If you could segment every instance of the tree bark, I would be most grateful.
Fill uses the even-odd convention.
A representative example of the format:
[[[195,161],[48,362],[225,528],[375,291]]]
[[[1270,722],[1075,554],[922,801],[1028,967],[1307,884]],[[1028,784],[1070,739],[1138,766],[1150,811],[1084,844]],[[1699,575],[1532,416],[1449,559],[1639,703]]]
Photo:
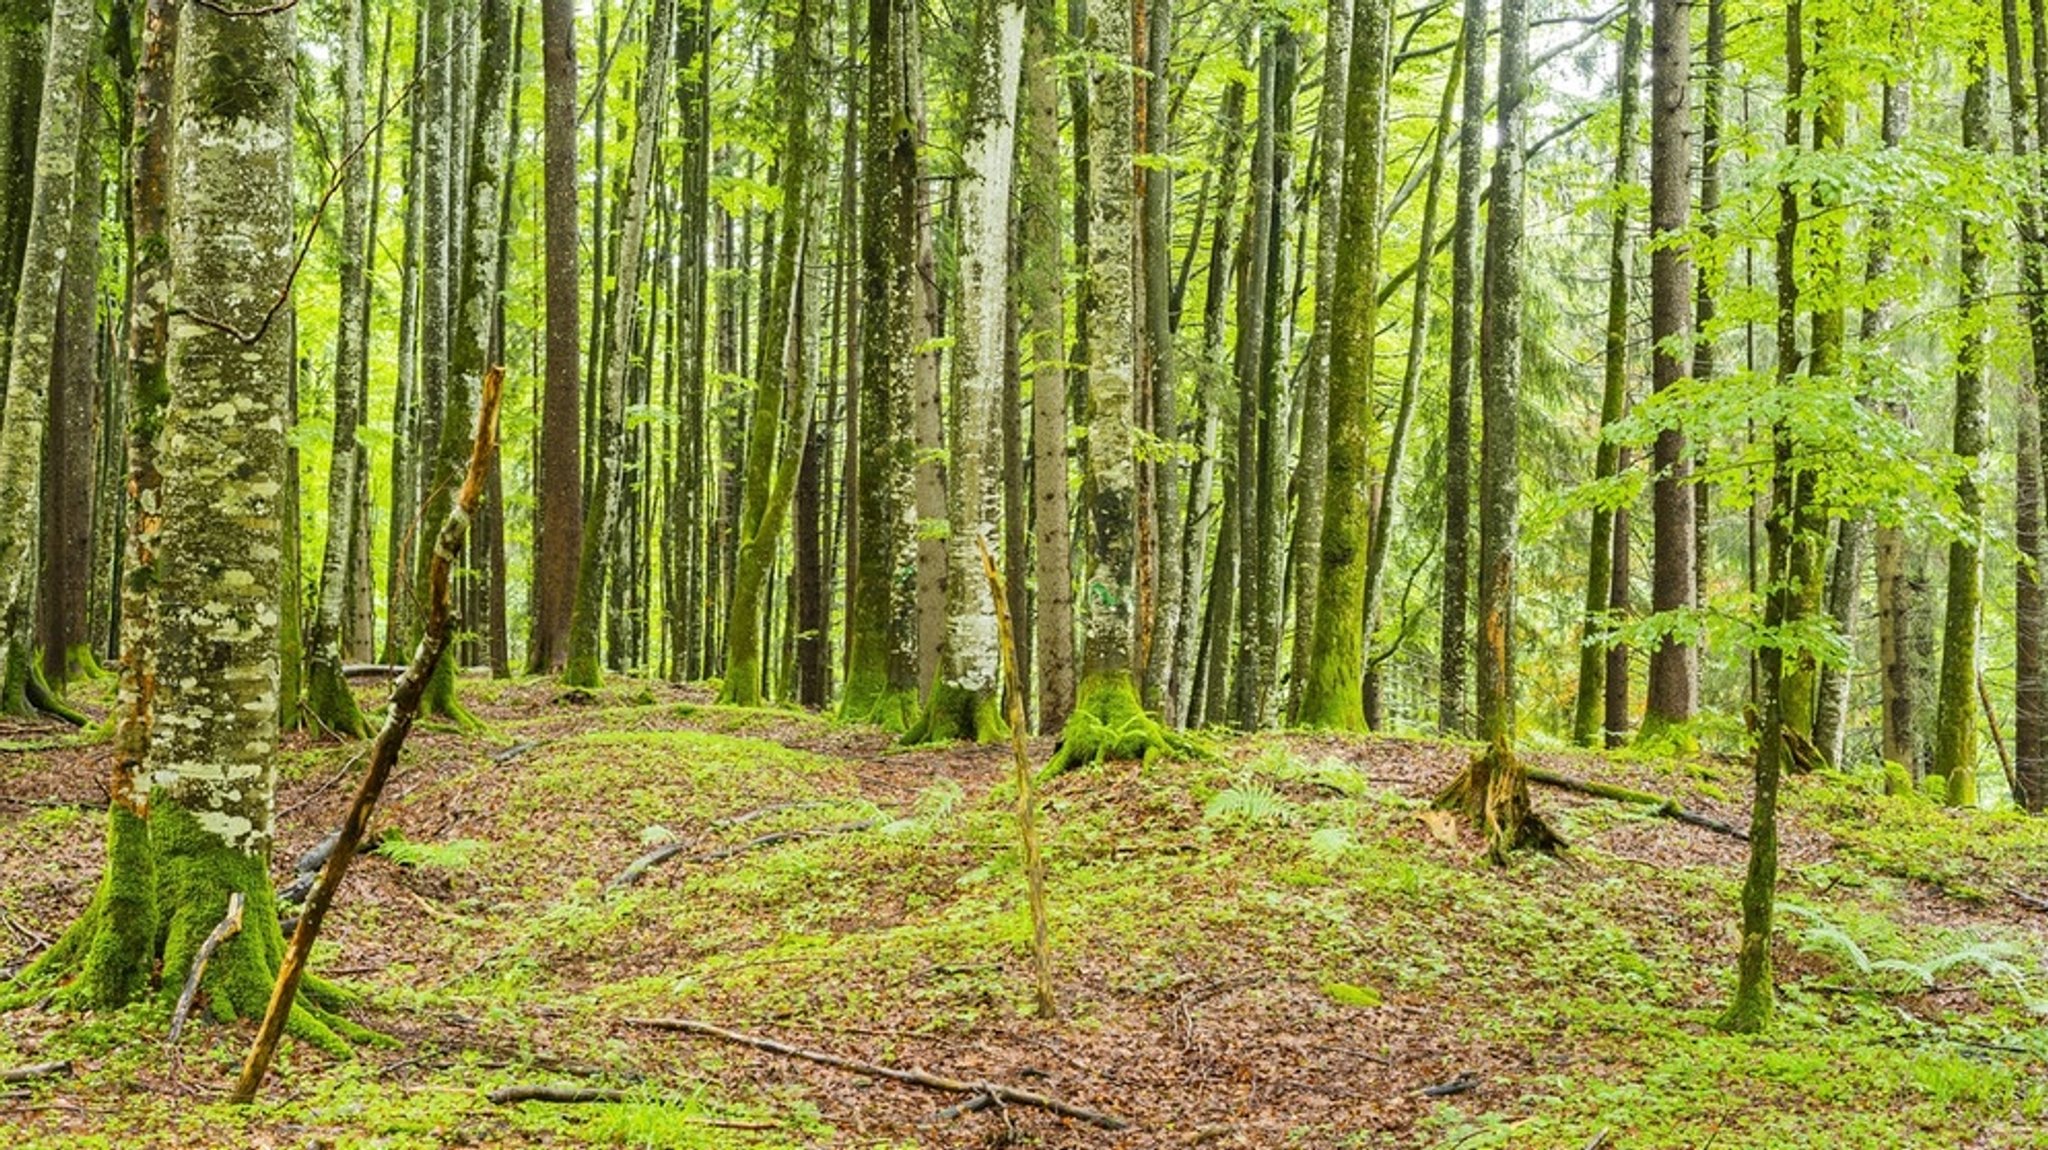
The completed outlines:
[[[532,594],[533,610],[527,665],[530,674],[559,671],[566,663],[583,523],[578,341],[581,314],[578,256],[575,0],[541,0],[543,80],[543,195],[546,371],[543,385]]]
[[[1444,499],[1443,571],[1440,610],[1438,727],[1447,734],[1465,734],[1469,729],[1466,688],[1471,484],[1471,397],[1479,296],[1478,211],[1482,192],[1486,98],[1485,67],[1488,5],[1485,0],[1465,0],[1461,38],[1465,60],[1460,126],[1457,195],[1451,240],[1453,249],[1450,344],[1444,442]]]
[[[1058,730],[1071,711],[1075,694],[1074,607],[1070,525],[1064,282],[1065,262],[1059,214],[1061,169],[1058,104],[1053,61],[1059,31],[1054,0],[1026,0],[1020,163],[1019,234],[1023,257],[1018,293],[1024,309],[1021,356],[1032,377],[1031,420],[1032,520],[1037,608],[1033,632],[1039,730]],[[1021,572],[1011,572],[1010,580],[1021,584]]]

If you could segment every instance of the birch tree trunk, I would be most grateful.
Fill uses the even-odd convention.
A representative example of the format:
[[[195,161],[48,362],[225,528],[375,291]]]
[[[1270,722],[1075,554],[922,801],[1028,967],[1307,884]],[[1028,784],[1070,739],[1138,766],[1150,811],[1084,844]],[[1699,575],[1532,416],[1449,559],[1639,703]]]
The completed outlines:
[[[959,183],[959,288],[952,366],[951,450],[946,541],[948,610],[944,666],[912,739],[992,741],[1008,734],[1002,718],[1002,675],[995,602],[982,571],[982,548],[997,554],[1003,542],[1003,381],[1009,257],[1011,179],[1024,19],[1022,0],[983,0],[977,5],[968,64],[969,90]]]

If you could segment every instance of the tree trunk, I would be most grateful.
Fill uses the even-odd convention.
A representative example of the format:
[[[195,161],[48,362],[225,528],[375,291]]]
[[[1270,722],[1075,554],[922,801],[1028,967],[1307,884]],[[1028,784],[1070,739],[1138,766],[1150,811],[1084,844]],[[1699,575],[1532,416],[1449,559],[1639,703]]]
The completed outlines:
[[[1008,734],[1002,719],[1002,676],[994,597],[982,571],[982,548],[997,554],[1003,543],[1003,367],[1008,289],[1011,177],[1024,16],[1021,0],[983,0],[977,5],[967,75],[969,86],[959,182],[958,307],[952,354],[952,397],[946,545],[948,610],[944,663],[913,739],[992,741]]]
[[[34,712],[33,694],[45,694],[32,650],[35,594],[35,553],[39,529],[37,491],[43,463],[52,374],[58,363],[65,276],[77,221],[76,201],[85,191],[78,159],[89,110],[90,55],[96,30],[94,6],[81,0],[60,0],[52,6],[34,162],[33,191],[10,338],[4,421],[0,421],[0,644],[0,713],[25,716]]]
[[[1170,726],[1179,722],[1179,707],[1171,689],[1181,630],[1184,626],[1182,586],[1186,574],[1181,539],[1181,463],[1177,451],[1156,452],[1150,463],[1150,508],[1154,559],[1153,616],[1145,630],[1148,639],[1140,661],[1143,668],[1142,700]],[[1143,189],[1140,250],[1143,258],[1144,346],[1152,433],[1168,443],[1177,444],[1181,437],[1177,371],[1171,302],[1172,168],[1162,164],[1140,170]],[[1147,8],[1144,148],[1153,157],[1168,156],[1173,146],[1170,93],[1173,6],[1170,0],[1150,0]]]
[[[1354,14],[1345,130],[1344,189],[1339,246],[1349,257],[1338,262],[1330,302],[1328,444],[1316,609],[1313,621],[1311,678],[1303,688],[1297,721],[1308,727],[1360,730],[1364,725],[1361,689],[1365,658],[1364,595],[1369,529],[1374,375],[1376,359],[1380,221],[1389,100],[1391,7],[1387,0],[1360,0]]]
[[[645,228],[661,107],[669,96],[667,77],[673,40],[676,0],[655,0],[645,40],[645,65],[639,89],[626,199],[617,250],[611,331],[614,344],[606,365],[598,417],[599,462],[590,494],[593,515],[582,534],[569,649],[563,680],[573,687],[594,688],[600,683],[599,634],[609,579],[625,579],[631,575],[608,562],[611,535],[622,528],[625,440],[624,420],[629,375],[635,356],[631,340],[640,302],[639,281],[645,261]]]
[[[1689,170],[1691,147],[1687,89],[1690,66],[1690,0],[1655,0],[1653,8],[1651,154],[1651,319],[1653,392],[1666,393],[1688,374],[1690,337],[1692,276],[1686,234],[1690,204]],[[1668,426],[1659,431],[1654,447],[1652,611],[1674,624],[1664,629],[1651,653],[1646,709],[1639,740],[1675,739],[1681,747],[1692,742],[1680,729],[1691,720],[1696,704],[1698,669],[1692,622],[1683,616],[1696,608],[1695,530],[1690,456],[1682,430]]]
[[[318,606],[306,636],[308,714],[318,728],[345,737],[366,738],[370,729],[341,671],[343,658],[340,646],[350,557],[356,534],[354,518],[360,379],[367,370],[369,324],[366,232],[369,209],[366,174],[361,163],[350,163],[342,174],[342,217],[331,458],[327,488],[328,530],[323,546]],[[340,139],[343,150],[353,150],[365,134],[363,38],[366,0],[347,0],[343,7],[342,47],[339,70]]]
[[[1312,630],[1316,607],[1328,461],[1329,351],[1334,310],[1320,305],[1332,298],[1340,254],[1345,163],[1345,125],[1350,75],[1352,0],[1329,0],[1326,11],[1323,74],[1315,146],[1320,155],[1313,298],[1318,302],[1305,364],[1292,571],[1296,636],[1292,650],[1287,717],[1297,721],[1305,685],[1312,673]]]
[[[1479,297],[1478,213],[1482,190],[1486,99],[1485,68],[1488,5],[1485,0],[1465,0],[1461,35],[1465,65],[1460,124],[1457,197],[1452,234],[1453,257],[1450,344],[1444,442],[1444,500],[1443,572],[1440,610],[1438,727],[1447,734],[1465,734],[1469,729],[1466,692],[1471,480],[1471,398]]]
[[[1956,482],[1956,497],[1964,520],[1960,535],[1951,542],[1932,773],[1946,778],[1950,805],[1976,806],[1978,630],[1981,588],[1980,519],[1983,503],[1975,475],[1988,445],[1986,400],[1988,348],[1985,318],[1989,288],[1986,223],[1965,217],[1961,225],[1960,345],[1958,349],[1952,449],[1965,469]],[[1962,115],[1963,143],[1966,150],[1988,153],[1992,147],[1987,45],[1975,44]]]
[[[1620,446],[1607,432],[1627,411],[1628,308],[1630,297],[1630,237],[1625,189],[1634,181],[1642,37],[1639,0],[1629,0],[1618,70],[1619,122],[1613,175],[1608,258],[1608,292],[1604,349],[1600,439],[1596,448],[1595,483],[1618,474]],[[1604,694],[1605,648],[1612,640],[1605,635],[1615,622],[1608,614],[1616,546],[1615,513],[1602,503],[1594,508],[1589,539],[1584,618],[1580,633],[1579,668],[1572,737],[1581,746],[1601,745]]]
[[[88,99],[80,114],[77,184],[57,317],[41,483],[40,586],[36,602],[36,641],[42,661],[38,669],[52,687],[98,674],[88,637],[87,605],[92,558],[94,430],[99,396],[99,321],[100,223],[102,200],[98,100]]]
[[[1065,263],[1060,222],[1060,152],[1058,100],[1052,61],[1059,36],[1054,0],[1026,0],[1020,161],[1019,238],[1023,250],[1019,294],[1025,312],[1021,354],[1031,373],[1033,535],[1037,608],[1034,631],[1039,730],[1058,730],[1072,709],[1075,690],[1074,609],[1070,526],[1064,283]]]

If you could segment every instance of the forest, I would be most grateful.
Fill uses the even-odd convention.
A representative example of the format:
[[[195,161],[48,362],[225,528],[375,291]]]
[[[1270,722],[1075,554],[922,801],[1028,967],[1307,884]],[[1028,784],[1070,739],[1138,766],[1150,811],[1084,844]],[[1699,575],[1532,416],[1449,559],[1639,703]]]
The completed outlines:
[[[16,1147],[1803,1147],[2048,1147],[2048,0],[617,0],[0,0],[0,1145]]]

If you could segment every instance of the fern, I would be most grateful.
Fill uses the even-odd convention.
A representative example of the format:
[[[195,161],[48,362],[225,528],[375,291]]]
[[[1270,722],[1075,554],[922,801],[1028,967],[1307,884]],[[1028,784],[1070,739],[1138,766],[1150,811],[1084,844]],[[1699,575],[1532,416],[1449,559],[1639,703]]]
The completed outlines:
[[[420,843],[407,840],[395,833],[386,836],[378,848],[378,852],[400,866],[454,871],[467,869],[489,844],[474,839],[461,839],[435,843]]]
[[[1204,819],[1212,822],[1250,826],[1273,825],[1288,825],[1297,821],[1298,811],[1270,785],[1249,776],[1235,785],[1217,793],[1204,805]]]

